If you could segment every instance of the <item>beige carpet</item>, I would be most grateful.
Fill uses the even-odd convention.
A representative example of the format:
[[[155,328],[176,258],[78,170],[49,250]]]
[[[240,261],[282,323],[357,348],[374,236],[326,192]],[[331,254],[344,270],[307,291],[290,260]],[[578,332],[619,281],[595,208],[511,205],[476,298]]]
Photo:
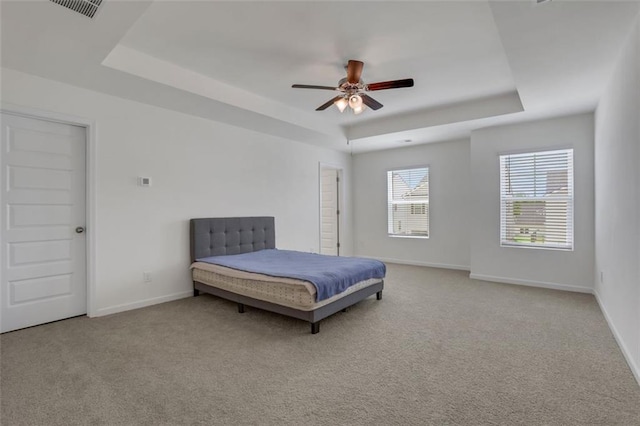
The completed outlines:
[[[390,264],[383,301],[371,298],[322,322],[320,334],[311,335],[305,322],[249,308],[245,314],[237,314],[235,304],[206,295],[96,319],[81,317],[1,335],[1,425],[180,425],[184,424],[347,425],[499,424],[510,425],[640,425],[640,391],[592,296],[471,280],[462,272]]]

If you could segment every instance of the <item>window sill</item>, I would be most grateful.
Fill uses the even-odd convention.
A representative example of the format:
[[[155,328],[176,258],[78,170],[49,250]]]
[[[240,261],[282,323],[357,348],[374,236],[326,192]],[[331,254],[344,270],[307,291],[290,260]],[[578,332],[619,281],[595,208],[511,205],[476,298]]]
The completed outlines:
[[[571,252],[575,251],[573,247],[566,248],[562,247],[544,246],[536,246],[524,244],[516,244],[510,243],[506,244],[501,242],[500,247],[503,248],[513,248],[541,250],[547,250],[558,251]]]
[[[388,234],[389,237],[395,238],[414,239],[429,239],[429,236],[409,235],[404,235]]]

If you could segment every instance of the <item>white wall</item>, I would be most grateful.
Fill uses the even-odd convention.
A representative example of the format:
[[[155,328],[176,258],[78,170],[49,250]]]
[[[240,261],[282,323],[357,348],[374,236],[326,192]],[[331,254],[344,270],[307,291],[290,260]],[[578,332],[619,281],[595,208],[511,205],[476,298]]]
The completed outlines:
[[[595,133],[595,239],[596,245],[595,268],[595,288],[597,297],[613,331],[639,382],[640,377],[640,162],[640,31],[637,24],[621,54],[614,73],[596,110]],[[603,281],[599,279],[603,272]]]
[[[355,250],[357,255],[373,257],[386,261],[422,265],[465,269],[469,269],[469,232],[467,211],[468,207],[470,179],[469,170],[469,140],[462,140],[359,154],[354,156],[353,165],[354,225]],[[430,238],[424,239],[389,237],[387,231],[387,170],[423,165],[429,165],[430,191]]]
[[[190,293],[188,219],[194,217],[272,215],[276,217],[276,238],[278,247],[306,251],[319,249],[319,162],[339,165],[345,170],[345,206],[344,253],[352,253],[351,237],[352,210],[350,202],[351,157],[347,154],[298,143],[75,87],[11,70],[2,69],[2,102],[95,120],[97,125],[96,222],[93,232],[96,239],[95,314],[104,314],[183,296]],[[139,188],[135,179],[140,175],[153,177],[153,187]],[[152,271],[153,283],[142,282],[143,271]]]
[[[471,132],[471,199],[472,213],[468,216],[471,226],[471,276],[475,278],[580,291],[590,292],[593,286],[594,238],[594,210],[593,133],[594,123],[592,114],[579,115],[535,122],[483,129]],[[499,158],[500,153],[531,151],[555,148],[574,148],[574,251],[568,251],[506,247],[500,247]]]

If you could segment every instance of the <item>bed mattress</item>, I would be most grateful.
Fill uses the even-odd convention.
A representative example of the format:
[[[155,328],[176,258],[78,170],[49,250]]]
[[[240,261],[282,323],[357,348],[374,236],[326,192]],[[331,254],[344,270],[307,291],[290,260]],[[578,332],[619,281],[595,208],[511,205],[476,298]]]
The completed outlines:
[[[316,288],[310,283],[306,281],[288,278],[277,278],[265,275],[241,271],[234,269],[202,262],[194,262],[191,267],[193,280],[211,286],[238,294],[296,309],[310,311],[316,309],[361,289],[381,281],[381,279],[369,279],[358,283],[350,287],[346,291],[316,303]]]

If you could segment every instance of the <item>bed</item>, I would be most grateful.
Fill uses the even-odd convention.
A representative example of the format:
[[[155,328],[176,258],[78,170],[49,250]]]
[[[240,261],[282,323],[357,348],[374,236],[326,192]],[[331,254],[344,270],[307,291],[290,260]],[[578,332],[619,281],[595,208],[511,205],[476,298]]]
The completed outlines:
[[[225,262],[248,256],[271,256],[285,251],[275,250],[275,222],[273,217],[238,217],[234,218],[199,218],[190,220],[190,251],[194,296],[198,296],[200,292],[208,293],[237,303],[239,313],[243,313],[246,305],[300,319],[310,323],[312,335],[318,333],[321,320],[337,312],[342,311],[375,293],[377,300],[381,300],[384,283],[384,271],[380,277],[380,271],[365,271],[365,274],[351,279],[354,283],[345,288],[339,288],[336,294],[325,293],[322,287],[316,287],[317,283],[307,281],[298,277],[286,278],[253,271],[244,271],[236,268],[234,263]],[[293,256],[316,256],[310,260],[325,262],[332,258],[343,263],[361,261],[366,259],[352,258],[343,258],[296,252],[289,252]]]

